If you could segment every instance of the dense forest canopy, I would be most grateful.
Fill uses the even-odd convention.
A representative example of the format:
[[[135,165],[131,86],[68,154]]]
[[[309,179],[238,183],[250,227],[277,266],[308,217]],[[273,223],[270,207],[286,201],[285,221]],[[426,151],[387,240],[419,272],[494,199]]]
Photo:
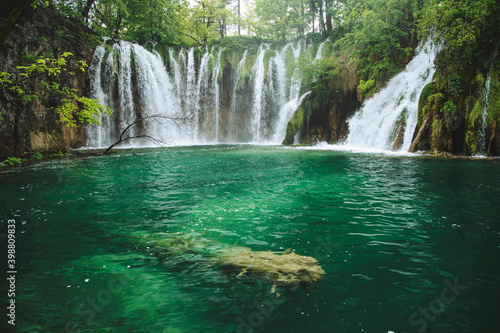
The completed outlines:
[[[215,41],[228,36],[243,35],[276,40],[291,40],[305,36],[320,38],[331,37],[338,47],[359,58],[358,67],[363,89],[367,90],[405,64],[411,56],[420,38],[432,37],[438,42],[445,42],[442,61],[454,63],[453,67],[461,67],[465,63],[470,63],[482,45],[489,42],[498,30],[499,5],[497,0],[301,0],[276,1],[272,0],[77,0],[70,1],[52,0],[21,0],[11,6],[10,10],[28,3],[33,7],[42,6],[51,6],[65,16],[83,22],[103,36],[145,43],[150,42],[171,46],[193,46]]]
[[[430,37],[445,44],[443,61],[452,61],[455,67],[460,67],[472,60],[482,46],[493,38],[498,29],[499,5],[497,0],[301,0],[276,1],[272,0],[75,0],[70,1],[54,0],[20,0],[4,6],[4,14],[29,5],[33,7],[50,6],[64,16],[84,23],[103,36],[145,43],[150,42],[171,46],[194,46],[216,41],[228,36],[243,35],[276,40],[292,40],[306,35],[317,39],[330,37],[337,47],[359,58],[359,71],[365,90],[406,63],[417,45],[419,39]]]

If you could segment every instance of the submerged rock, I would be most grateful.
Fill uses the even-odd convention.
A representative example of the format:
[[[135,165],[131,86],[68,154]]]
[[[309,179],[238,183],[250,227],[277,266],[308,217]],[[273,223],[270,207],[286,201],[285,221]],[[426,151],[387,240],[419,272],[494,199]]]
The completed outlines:
[[[323,279],[325,273],[314,257],[297,255],[290,249],[284,252],[254,251],[246,247],[228,247],[221,244],[215,243],[203,238],[193,238],[181,233],[157,238],[151,243],[151,250],[158,259],[167,258],[182,258],[182,260],[199,260],[204,261],[210,266],[216,265],[225,268],[232,268],[240,270],[236,277],[253,277],[261,279],[272,284],[274,292],[276,286],[289,287],[300,284],[306,287]]]
[[[300,284],[309,284],[314,283],[324,278],[325,272],[313,257],[298,255],[290,250],[283,252],[276,252],[254,251],[245,247],[237,247],[227,250],[216,258],[217,264],[221,266],[230,266],[242,268],[242,270],[237,276],[237,278],[245,275],[252,276],[256,276],[269,282],[273,283],[273,291],[276,285],[286,286],[284,287]]]

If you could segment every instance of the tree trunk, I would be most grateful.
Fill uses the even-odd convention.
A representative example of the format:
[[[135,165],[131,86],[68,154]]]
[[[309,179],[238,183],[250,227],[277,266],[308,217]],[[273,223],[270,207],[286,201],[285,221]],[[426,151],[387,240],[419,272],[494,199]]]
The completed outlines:
[[[332,16],[328,9],[330,8],[331,4],[331,2],[325,2],[326,20],[326,35],[330,35],[332,31]]]
[[[242,0],[238,0],[238,35],[241,35],[241,27],[240,29],[241,21],[241,9],[240,11],[241,6],[240,1]]]
[[[82,15],[85,19],[88,24],[88,19],[90,10],[93,5],[95,1],[96,0],[87,0],[86,4],[85,5],[82,9]]]
[[[319,10],[319,29],[321,34],[324,35],[325,35],[325,25],[323,11],[323,3],[320,3]]]
[[[424,121],[422,125],[419,130],[417,135],[413,141],[408,151],[408,152],[413,153],[415,152],[416,147],[421,140],[422,137],[424,133],[427,129],[430,123],[431,117],[429,114]]]

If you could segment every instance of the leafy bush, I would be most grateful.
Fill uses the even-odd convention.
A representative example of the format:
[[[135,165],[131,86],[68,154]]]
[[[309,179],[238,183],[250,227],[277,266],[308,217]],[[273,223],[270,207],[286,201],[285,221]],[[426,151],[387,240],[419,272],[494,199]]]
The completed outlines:
[[[12,166],[19,165],[22,163],[22,159],[20,158],[13,157],[9,157],[4,161],[8,164]]]

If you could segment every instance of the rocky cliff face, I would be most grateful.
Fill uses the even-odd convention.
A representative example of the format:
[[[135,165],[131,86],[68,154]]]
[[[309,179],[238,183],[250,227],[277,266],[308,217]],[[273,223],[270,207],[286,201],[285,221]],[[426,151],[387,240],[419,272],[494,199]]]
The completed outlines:
[[[41,82],[46,79],[42,76],[30,81],[28,89],[39,98],[35,101],[25,102],[16,94],[4,89],[0,94],[0,106],[4,114],[4,121],[0,122],[0,156],[10,156],[32,151],[61,150],[81,146],[84,142],[84,130],[81,124],[75,127],[65,127],[58,122],[59,116],[52,110],[60,105],[60,98],[46,89]],[[35,11],[28,7],[23,10],[16,23],[8,32],[6,36],[6,45],[0,54],[0,71],[16,74],[16,78],[20,78],[17,66],[33,63],[38,58],[58,58],[65,52],[70,52],[74,55],[68,59],[69,68],[77,68],[77,61],[82,60],[90,64],[95,47],[99,40],[90,29],[58,16],[51,8],[40,8]],[[75,75],[63,73],[54,80],[61,85],[76,89],[80,95],[88,95],[89,79],[87,72],[77,71]]]
[[[338,72],[332,78],[318,78],[318,83],[312,93],[306,97],[288,124],[284,144],[324,142],[335,143],[344,139],[348,135],[349,131],[347,121],[361,105],[361,98],[358,98],[357,88],[359,81],[355,64],[346,58],[340,61]]]

